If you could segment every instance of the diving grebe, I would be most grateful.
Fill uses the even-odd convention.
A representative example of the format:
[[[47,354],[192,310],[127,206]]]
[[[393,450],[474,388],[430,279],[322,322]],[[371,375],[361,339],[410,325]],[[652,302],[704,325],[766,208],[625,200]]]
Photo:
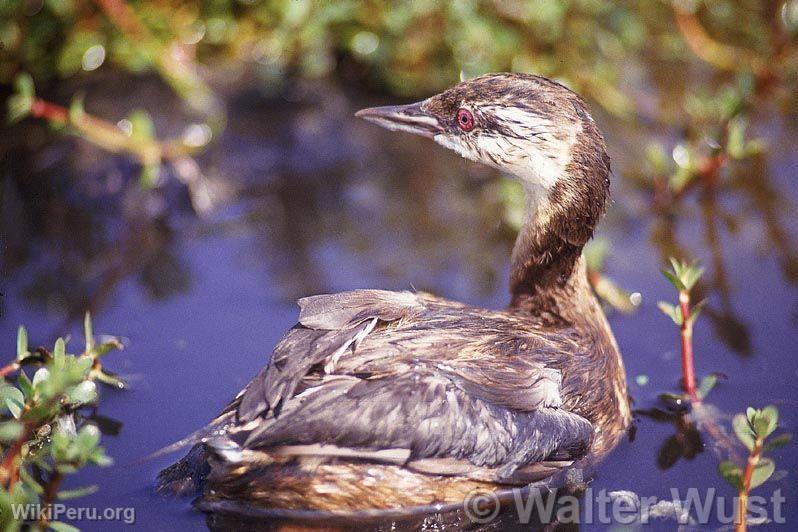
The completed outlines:
[[[610,163],[602,136],[582,99],[560,84],[538,76],[504,73],[470,79],[419,103],[361,110],[355,115],[385,127],[425,136],[469,159],[493,166],[522,180],[529,209],[511,256],[511,306],[502,312],[475,308],[425,293],[362,290],[301,298],[299,323],[280,340],[268,364],[202,434],[201,440],[183,460],[159,474],[161,492],[190,492],[201,486],[214,497],[249,500],[270,508],[342,512],[458,502],[474,489],[499,489],[543,479],[583,459],[600,458],[617,444],[631,420],[622,359],[607,321],[588,284],[582,251],[604,211],[609,189]]]

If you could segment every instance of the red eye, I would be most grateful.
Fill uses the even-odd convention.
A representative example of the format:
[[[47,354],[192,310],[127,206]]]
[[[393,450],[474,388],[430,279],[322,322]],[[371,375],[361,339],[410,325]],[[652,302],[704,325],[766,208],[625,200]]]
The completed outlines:
[[[462,130],[467,132],[472,130],[474,127],[474,118],[472,114],[469,110],[464,108],[460,108],[457,113],[457,121],[458,125]]]

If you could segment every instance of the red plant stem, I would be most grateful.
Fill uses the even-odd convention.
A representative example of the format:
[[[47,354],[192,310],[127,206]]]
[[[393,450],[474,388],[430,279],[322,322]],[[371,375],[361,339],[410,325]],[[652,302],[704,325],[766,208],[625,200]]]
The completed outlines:
[[[116,27],[129,38],[136,40],[150,36],[147,30],[141,23],[132,7],[122,0],[97,0],[97,3]]]
[[[683,377],[685,390],[694,403],[701,403],[697,393],[695,375],[693,351],[692,338],[692,323],[690,319],[690,299],[689,292],[685,290],[681,290],[679,294],[679,301],[682,317],[682,322],[680,327],[682,350],[682,361]]]
[[[16,483],[19,478],[19,468],[17,462],[23,446],[28,439],[28,431],[25,429],[22,436],[14,442],[14,443],[7,451],[0,465],[0,481],[8,490]]]
[[[0,368],[0,377],[4,377],[20,368],[18,361],[14,361]]]
[[[60,486],[63,476],[58,470],[54,470],[50,479],[45,488],[43,496],[43,505],[46,507],[51,505],[57,498],[58,489]],[[39,522],[40,525],[46,529],[49,522],[48,517],[49,517],[47,512],[45,512]]]
[[[748,497],[751,486],[752,475],[760,460],[763,446],[763,438],[756,437],[754,447],[750,452],[744,472],[742,482],[742,487],[739,492],[738,515],[735,524],[735,532],[745,532],[747,524],[747,509]]]
[[[31,115],[57,124],[70,126],[82,136],[102,148],[115,153],[126,152],[135,156],[144,164],[173,159],[186,154],[189,150],[181,145],[179,141],[158,141],[154,139],[140,140],[133,139],[124,133],[114,124],[85,113],[72,116],[67,108],[35,97],[31,107]]]
[[[59,105],[50,103],[38,98],[35,98],[31,107],[31,115],[35,117],[42,118],[63,124],[68,122],[69,118],[69,113],[67,109]]]

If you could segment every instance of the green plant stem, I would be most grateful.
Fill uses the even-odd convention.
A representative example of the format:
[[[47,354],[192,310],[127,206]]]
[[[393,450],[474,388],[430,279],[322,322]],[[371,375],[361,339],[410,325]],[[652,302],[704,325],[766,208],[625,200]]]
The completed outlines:
[[[160,142],[156,140],[132,138],[111,123],[84,113],[77,116],[71,115],[68,109],[59,105],[48,102],[39,98],[35,98],[31,107],[31,115],[38,118],[42,118],[58,125],[69,126],[86,139],[108,151],[116,153],[126,152],[134,156],[144,165],[157,163],[164,160],[174,159],[187,154],[191,151],[178,142]]]
[[[696,385],[694,363],[692,339],[692,322],[690,319],[690,296],[688,290],[681,290],[679,294],[679,301],[682,317],[682,322],[680,327],[682,350],[682,363],[684,387],[693,402],[700,403]]]
[[[742,482],[742,486],[739,492],[738,514],[735,525],[735,532],[745,532],[747,525],[747,507],[748,499],[753,473],[760,461],[764,441],[762,437],[757,437],[755,441],[754,446],[749,455],[744,472]]]

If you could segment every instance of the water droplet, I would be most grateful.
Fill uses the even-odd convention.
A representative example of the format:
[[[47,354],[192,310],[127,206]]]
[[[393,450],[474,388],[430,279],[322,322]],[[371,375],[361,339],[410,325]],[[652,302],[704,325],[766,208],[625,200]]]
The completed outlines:
[[[119,129],[128,136],[132,135],[133,129],[133,125],[131,121],[127,119],[122,119],[117,122],[117,128]]]
[[[182,139],[184,144],[189,147],[201,147],[206,145],[212,139],[212,132],[210,128],[207,124],[191,124],[185,128]]]
[[[354,35],[351,42],[352,49],[359,55],[369,55],[376,51],[379,45],[379,37],[372,32],[362,31]]]
[[[690,155],[688,149],[683,145],[679,144],[674,147],[672,154],[673,160],[681,167],[688,167],[690,160]]]
[[[104,61],[107,54],[103,45],[98,44],[88,48],[84,53],[82,59],[82,68],[86,71],[93,71],[100,67]]]

